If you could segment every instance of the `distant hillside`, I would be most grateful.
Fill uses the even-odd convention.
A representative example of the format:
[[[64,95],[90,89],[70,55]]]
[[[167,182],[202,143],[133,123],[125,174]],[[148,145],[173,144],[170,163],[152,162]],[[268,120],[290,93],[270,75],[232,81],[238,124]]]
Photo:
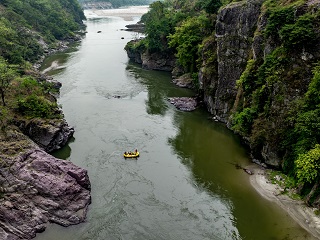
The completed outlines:
[[[65,40],[74,36],[75,32],[79,31],[83,25],[82,21],[85,17],[81,8],[77,0],[70,0],[66,1],[62,0],[27,0],[23,1],[19,0],[2,0],[0,3],[0,11],[1,15],[0,22],[0,55],[10,63],[19,64],[25,60],[31,62],[35,62],[39,56],[43,54],[43,44],[51,44],[58,40]]]

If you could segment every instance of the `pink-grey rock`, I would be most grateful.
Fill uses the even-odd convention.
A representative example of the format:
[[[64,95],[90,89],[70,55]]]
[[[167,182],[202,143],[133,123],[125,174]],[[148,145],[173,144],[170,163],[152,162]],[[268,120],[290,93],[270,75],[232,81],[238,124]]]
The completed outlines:
[[[195,110],[197,106],[197,102],[195,98],[189,97],[173,97],[168,99],[170,103],[174,105],[177,109],[184,111],[191,111]]]
[[[91,203],[90,186],[89,178],[86,170],[76,166],[72,162],[58,159],[50,155],[38,147],[27,138],[20,133],[17,133],[13,136],[22,147],[22,151],[18,154],[13,156],[4,155],[3,151],[10,153],[13,144],[1,144],[1,149],[0,186],[0,240],[23,239],[31,239],[35,237],[37,233],[44,231],[48,223],[56,223],[63,226],[67,226],[81,223],[85,220],[89,204]],[[4,140],[3,136],[0,140]]]

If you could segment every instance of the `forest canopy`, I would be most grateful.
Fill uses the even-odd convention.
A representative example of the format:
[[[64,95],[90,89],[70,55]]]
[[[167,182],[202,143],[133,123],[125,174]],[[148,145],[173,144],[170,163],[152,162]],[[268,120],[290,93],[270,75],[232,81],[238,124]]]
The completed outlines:
[[[42,54],[41,39],[47,43],[52,43],[58,40],[65,40],[73,36],[75,32],[81,30],[82,22],[85,18],[84,14],[77,0],[2,0],[0,6],[1,15],[0,20],[0,54],[11,63],[20,63],[24,60],[34,62],[38,56]]]

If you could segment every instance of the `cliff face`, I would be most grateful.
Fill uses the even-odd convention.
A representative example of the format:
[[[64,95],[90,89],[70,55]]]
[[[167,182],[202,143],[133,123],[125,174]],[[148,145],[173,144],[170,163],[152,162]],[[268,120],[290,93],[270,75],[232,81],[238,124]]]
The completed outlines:
[[[236,87],[235,89],[236,80],[239,79],[246,66],[247,61],[249,58],[251,50],[251,44],[254,32],[257,26],[258,19],[260,14],[260,7],[263,1],[261,0],[257,0],[253,1],[244,1],[229,5],[221,10],[217,18],[215,35],[216,39],[217,69],[217,75],[214,77],[213,82],[208,82],[209,86],[214,86],[212,94],[205,94],[205,100],[207,103],[208,109],[211,113],[217,116],[222,122],[227,123],[237,92]],[[207,89],[206,84],[202,88]]]
[[[260,13],[260,8],[263,0],[257,0],[253,1],[244,1],[229,5],[221,10],[217,17],[215,36],[215,40],[203,48],[203,55],[209,51],[216,54],[216,63],[208,64],[205,58],[200,71],[200,76],[199,80],[205,93],[204,98],[209,112],[213,114],[222,122],[227,123],[232,108],[237,94],[236,82],[240,77],[245,68],[251,52],[252,42],[253,37],[257,24]],[[214,66],[215,71],[207,71]]]
[[[285,121],[294,101],[303,97],[307,90],[312,77],[312,67],[319,59],[320,48],[319,43],[315,43],[310,47],[296,47],[284,54],[274,53],[279,49],[283,49],[283,42],[287,39],[282,39],[266,36],[266,28],[270,17],[262,5],[264,1],[260,0],[249,0],[230,4],[218,12],[215,35],[204,46],[202,50],[203,61],[199,76],[200,85],[204,93],[204,100],[208,109],[216,118],[225,123],[231,128],[234,124],[234,115],[237,110],[252,107],[254,101],[252,95],[260,91],[262,101],[259,104],[260,111],[255,116],[251,128],[247,133],[239,132],[251,147],[253,156],[271,166],[280,167],[283,162],[283,158],[286,152],[279,150],[279,144],[282,139],[283,130],[287,128],[289,123]],[[269,75],[273,75],[274,79],[269,79],[267,75],[258,89],[256,85],[258,70],[256,70],[255,80],[245,86],[237,86],[237,82],[249,67],[249,61],[254,62],[254,68],[260,70],[264,68],[272,69]],[[295,19],[309,12],[316,12],[319,8],[319,1],[307,1],[306,3],[293,8]],[[244,93],[250,86],[257,91],[250,95]],[[268,56],[275,55],[273,67],[269,62]],[[208,59],[208,52],[211,52],[211,63]]]

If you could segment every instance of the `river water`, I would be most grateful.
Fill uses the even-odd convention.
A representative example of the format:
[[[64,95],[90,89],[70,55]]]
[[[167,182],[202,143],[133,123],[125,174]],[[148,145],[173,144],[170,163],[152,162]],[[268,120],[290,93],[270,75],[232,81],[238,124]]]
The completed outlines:
[[[132,18],[111,16],[97,17],[91,12],[85,12],[88,17],[86,35],[81,43],[68,52],[54,55],[45,61],[43,69],[59,64],[60,68],[49,72],[63,84],[59,100],[68,123],[75,128],[74,138],[61,150],[53,154],[57,157],[67,159],[88,170],[92,186],[92,200],[86,222],[78,225],[66,228],[53,224],[48,226],[45,232],[37,235],[36,239],[47,240],[117,240],[191,240],[242,239],[249,240],[312,239],[310,235],[296,224],[282,209],[262,198],[250,185],[248,175],[234,167],[233,162],[244,166],[250,163],[246,150],[235,136],[221,124],[209,120],[209,115],[203,108],[192,112],[180,112],[167,102],[168,97],[194,95],[190,90],[178,88],[172,82],[168,73],[144,70],[140,66],[130,62],[124,50],[125,43],[139,35],[122,30],[126,24],[134,23],[140,18],[138,14]],[[138,149],[141,155],[138,160],[132,159],[125,160],[122,156],[123,152]]]

